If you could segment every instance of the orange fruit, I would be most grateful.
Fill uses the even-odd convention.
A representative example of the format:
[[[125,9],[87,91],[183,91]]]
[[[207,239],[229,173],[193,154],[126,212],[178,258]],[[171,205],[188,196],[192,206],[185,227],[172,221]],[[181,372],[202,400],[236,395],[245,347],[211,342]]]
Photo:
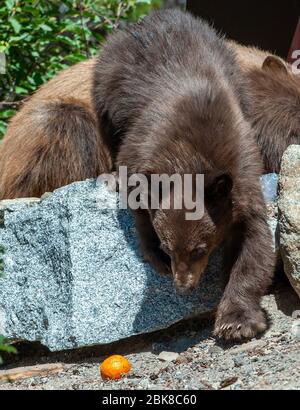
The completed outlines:
[[[130,371],[131,367],[131,365],[129,361],[124,357],[120,355],[112,355],[103,361],[103,362],[100,366],[100,372],[103,379],[119,379],[124,375]]]

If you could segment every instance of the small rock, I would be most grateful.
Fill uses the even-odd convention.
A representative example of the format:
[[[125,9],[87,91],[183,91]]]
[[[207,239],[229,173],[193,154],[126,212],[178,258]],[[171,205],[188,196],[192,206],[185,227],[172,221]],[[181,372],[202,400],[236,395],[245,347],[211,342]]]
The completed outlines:
[[[234,366],[235,368],[235,363],[233,359],[229,357],[230,358],[225,358],[225,360],[222,360],[221,364],[220,365],[220,369],[224,369],[222,370],[226,371],[233,368]]]
[[[192,362],[193,362],[193,356],[191,355],[179,355],[179,356],[176,361],[176,364],[186,364]]]
[[[172,361],[176,361],[178,359],[179,355],[179,354],[175,352],[171,352],[163,351],[158,356],[159,359],[163,361],[171,362]]]
[[[243,366],[243,370],[242,368],[244,374],[248,375],[252,375],[253,374],[255,370],[255,366],[252,364],[248,364],[245,366]]]
[[[215,346],[210,347],[208,351],[209,354],[214,355],[218,355],[223,353],[223,349],[221,347],[217,346],[213,345]]]
[[[264,347],[266,344],[266,342],[262,340],[254,340],[247,343],[245,343],[239,346],[235,347],[231,349],[231,353],[235,354],[249,351]]]
[[[222,389],[227,387],[237,382],[238,378],[239,377],[234,376],[232,377],[227,378],[221,382],[220,387]]]
[[[277,200],[278,182],[278,174],[274,173],[264,175],[261,179],[261,181],[264,197],[266,202],[274,202]]]
[[[293,322],[292,327],[292,334],[295,339],[300,340],[300,320],[297,320]]]
[[[139,386],[144,389],[148,389],[149,387],[149,382],[150,384],[149,380],[145,379],[144,379],[140,382]]]
[[[52,194],[52,192],[46,192],[41,196],[41,200],[43,200],[49,198]]]
[[[205,390],[206,388],[204,384],[200,383],[192,383],[194,384],[190,384],[188,390]]]
[[[238,355],[240,354],[236,355],[233,359],[234,365],[236,367],[240,367],[245,363],[245,359],[244,355]]]
[[[232,385],[230,387],[231,390],[241,390],[243,389],[243,385],[241,383],[237,382]]]

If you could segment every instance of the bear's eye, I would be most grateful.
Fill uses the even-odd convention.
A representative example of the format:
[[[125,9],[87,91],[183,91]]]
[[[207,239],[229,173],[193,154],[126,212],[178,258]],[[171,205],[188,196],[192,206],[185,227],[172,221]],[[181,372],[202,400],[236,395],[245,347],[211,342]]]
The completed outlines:
[[[207,251],[205,247],[201,246],[200,246],[198,247],[197,247],[193,250],[191,251],[190,256],[193,259],[198,259],[206,255]]]

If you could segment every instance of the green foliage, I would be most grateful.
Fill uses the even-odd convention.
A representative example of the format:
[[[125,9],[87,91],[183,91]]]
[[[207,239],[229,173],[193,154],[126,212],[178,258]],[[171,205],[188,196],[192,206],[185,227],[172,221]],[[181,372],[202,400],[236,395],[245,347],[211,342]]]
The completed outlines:
[[[0,111],[0,140],[5,133],[7,126],[7,122],[16,112],[16,110],[11,109],[8,109]]]
[[[29,95],[38,87],[54,76],[58,71],[72,64],[79,62],[96,54],[100,44],[104,39],[107,33],[128,21],[135,21],[149,12],[151,8],[158,6],[161,0],[24,0],[0,0],[0,24],[1,28],[0,41],[0,55],[2,52],[2,66],[5,54],[6,66],[6,73],[1,75],[2,70],[0,66],[0,101],[12,102],[20,100]],[[4,134],[7,121],[16,111],[7,108],[7,103],[0,112],[0,138]]]
[[[11,345],[5,344],[5,340],[3,336],[0,335],[0,351],[12,354],[16,354],[17,352],[16,348]],[[1,356],[0,357],[0,366],[3,362],[3,360]]]

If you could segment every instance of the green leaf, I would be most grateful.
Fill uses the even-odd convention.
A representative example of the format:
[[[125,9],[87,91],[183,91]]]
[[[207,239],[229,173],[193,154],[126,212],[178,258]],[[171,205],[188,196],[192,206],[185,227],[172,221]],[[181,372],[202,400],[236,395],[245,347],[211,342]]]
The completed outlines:
[[[38,26],[45,32],[51,32],[52,30],[52,28],[48,25],[44,23],[43,23]]]
[[[82,54],[78,54],[74,55],[76,54],[70,55],[72,54],[69,55],[65,57],[66,61],[73,63],[73,64],[86,60],[86,56]]]
[[[8,20],[10,23],[16,34],[18,34],[20,31],[22,27],[21,25],[15,17],[10,17]]]
[[[5,3],[8,10],[12,10],[14,6],[15,1],[13,0],[5,0]]]
[[[28,90],[23,87],[19,86],[16,86],[15,88],[15,92],[18,94],[26,94],[24,95],[28,94]]]
[[[37,8],[30,6],[24,5],[26,6],[22,6],[22,11],[37,16],[39,15],[39,10]]]
[[[75,46],[75,43],[73,39],[66,36],[60,35],[59,36],[58,34],[57,39],[60,41],[66,44],[71,46]]]
[[[4,135],[5,135],[7,127],[6,122],[1,120],[0,121],[0,141],[1,139]]]
[[[17,352],[16,348],[12,346],[8,345],[0,345],[0,351],[3,351],[7,353],[11,353],[16,354]]]
[[[0,111],[0,119],[7,119],[14,115],[16,111],[12,109],[5,109],[7,110]],[[1,344],[1,340],[0,342]]]

